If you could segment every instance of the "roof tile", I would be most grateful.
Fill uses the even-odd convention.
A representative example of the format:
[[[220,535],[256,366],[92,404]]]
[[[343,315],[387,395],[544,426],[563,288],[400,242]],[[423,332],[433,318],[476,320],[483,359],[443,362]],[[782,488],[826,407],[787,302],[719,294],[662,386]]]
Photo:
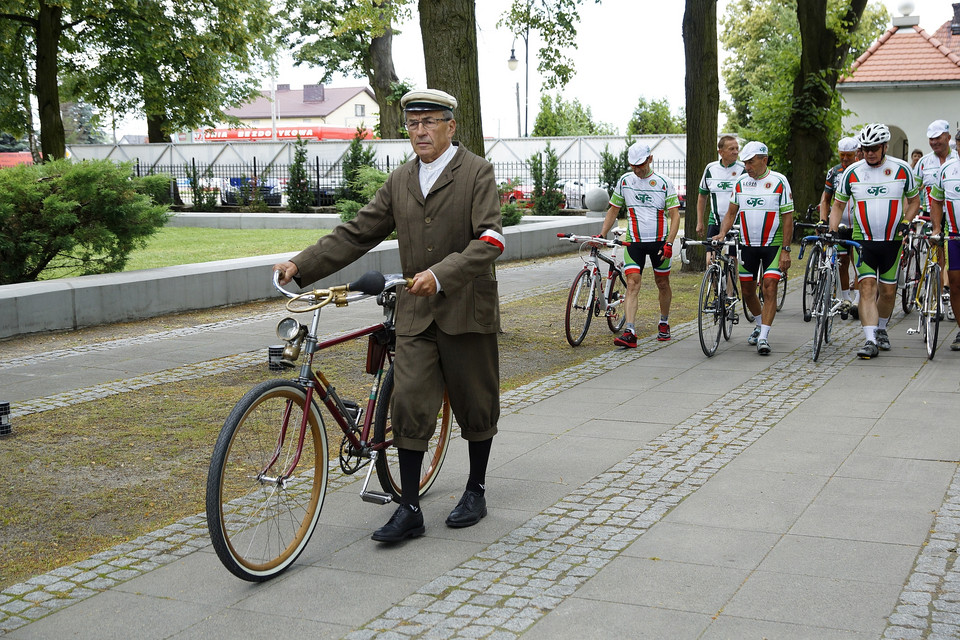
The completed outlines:
[[[323,87],[324,101],[308,102],[303,101],[304,90],[278,90],[275,95],[278,117],[326,117],[360,93],[367,92],[372,96],[372,92],[366,87],[345,87],[339,88]],[[260,96],[248,103],[239,107],[223,110],[228,115],[243,119],[269,119],[272,114],[270,95],[270,91],[262,91]]]
[[[950,36],[949,21],[936,32],[940,37],[934,37],[918,26],[902,28],[892,26],[863,54],[853,64],[851,74],[839,81],[847,85],[864,82],[902,82],[960,80],[960,36]]]

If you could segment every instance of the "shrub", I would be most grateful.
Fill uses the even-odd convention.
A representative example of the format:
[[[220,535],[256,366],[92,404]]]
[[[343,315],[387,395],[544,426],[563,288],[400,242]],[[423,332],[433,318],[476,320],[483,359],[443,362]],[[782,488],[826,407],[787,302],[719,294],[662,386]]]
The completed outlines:
[[[147,238],[164,225],[167,219],[167,206],[152,203],[150,197],[142,192],[144,179],[131,177],[132,166],[128,163],[118,165],[108,160],[73,163],[66,159],[39,165],[22,165],[0,170],[0,284],[35,281],[44,270],[54,264],[62,275],[82,275],[121,271],[130,252],[144,245]]]
[[[314,195],[311,191],[306,167],[307,155],[306,142],[298,136],[295,145],[293,164],[291,165],[289,179],[287,183],[287,209],[292,212],[309,212],[314,200]]]
[[[359,191],[354,189],[353,185],[357,183],[361,168],[373,166],[376,153],[372,146],[361,144],[366,131],[361,125],[357,130],[351,142],[347,153],[343,161],[343,169],[344,183],[341,198],[345,200],[364,200]]]
[[[528,161],[533,181],[533,208],[536,215],[557,215],[560,204],[563,200],[563,193],[558,189],[557,184],[559,180],[559,159],[548,141],[545,152],[545,160],[541,158],[539,154],[534,154]]]
[[[502,221],[501,223],[503,227],[518,225],[525,211],[515,203],[508,203],[501,206],[501,213]]]
[[[336,206],[342,221],[346,222],[353,219],[361,208],[373,199],[377,191],[386,182],[388,174],[373,167],[367,166],[362,166],[358,170],[353,181],[349,186],[350,192],[356,194],[360,200],[342,199],[337,202]]]

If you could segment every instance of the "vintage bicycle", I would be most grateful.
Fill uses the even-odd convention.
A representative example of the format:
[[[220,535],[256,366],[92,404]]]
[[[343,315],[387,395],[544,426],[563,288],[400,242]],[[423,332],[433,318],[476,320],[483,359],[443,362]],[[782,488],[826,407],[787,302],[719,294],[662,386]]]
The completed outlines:
[[[836,245],[840,245],[858,250],[858,267],[863,255],[859,252],[860,244],[852,240],[837,237],[832,234],[818,234],[804,237],[801,241],[801,249],[797,259],[802,259],[805,248],[812,243],[813,247],[808,265],[816,259],[812,280],[815,284],[809,308],[811,319],[815,321],[812,348],[812,358],[815,363],[818,359],[824,342],[830,342],[834,316],[839,314],[843,318],[847,318],[840,289],[840,265]]]
[[[944,237],[940,234],[934,235],[928,227],[924,226],[922,230],[916,233],[913,243],[913,256],[923,256],[924,260],[916,281],[912,280],[912,270],[916,267],[911,264],[906,272],[907,281],[912,295],[906,307],[919,311],[917,328],[907,328],[907,334],[920,334],[924,340],[928,359],[932,360],[936,354],[940,321],[943,317],[942,282],[941,268],[939,261],[943,251]]]
[[[721,334],[725,340],[730,340],[733,325],[739,323],[738,309],[741,305],[737,260],[739,231],[732,229],[722,241],[712,239],[701,241],[681,237],[681,259],[684,264],[689,264],[686,250],[688,246],[703,246],[714,251],[714,259],[706,269],[700,287],[698,311],[698,327],[701,347],[706,357],[711,357],[715,354],[720,342]]]
[[[571,286],[565,310],[565,332],[568,343],[575,347],[581,344],[587,333],[593,317],[605,316],[609,330],[615,334],[621,331],[625,323],[624,304],[626,293],[626,285],[623,268],[625,262],[617,254],[617,248],[623,245],[619,239],[626,232],[621,229],[614,229],[614,240],[609,240],[601,237],[558,233],[557,238],[575,243],[580,243],[579,256],[584,261],[584,266],[575,277]],[[601,262],[608,266],[606,277],[601,270]],[[600,248],[611,248],[609,255],[602,252]]]
[[[354,283],[293,294],[279,285],[279,272],[274,272],[273,285],[288,299],[285,307],[293,313],[314,312],[309,325],[288,316],[278,323],[277,334],[285,343],[281,361],[293,369],[300,360],[299,373],[292,379],[277,379],[261,382],[244,395],[229,414],[216,441],[209,468],[206,491],[206,509],[209,534],[218,557],[231,574],[248,581],[264,581],[285,571],[303,551],[316,527],[327,490],[330,455],[321,402],[343,434],[338,464],[346,475],[368,469],[359,495],[364,501],[382,505],[399,498],[401,488],[395,449],[392,445],[390,402],[394,384],[395,313],[397,289],[410,283],[401,276],[369,272]],[[328,348],[364,338],[368,341],[365,371],[374,378],[365,406],[342,398],[321,370],[314,368],[318,353]],[[374,295],[384,311],[383,321],[321,342],[318,337],[321,310],[327,306],[344,307]],[[446,396],[421,469],[420,494],[426,493],[434,483],[445,457],[451,433],[451,410]],[[369,488],[374,467],[383,492]]]

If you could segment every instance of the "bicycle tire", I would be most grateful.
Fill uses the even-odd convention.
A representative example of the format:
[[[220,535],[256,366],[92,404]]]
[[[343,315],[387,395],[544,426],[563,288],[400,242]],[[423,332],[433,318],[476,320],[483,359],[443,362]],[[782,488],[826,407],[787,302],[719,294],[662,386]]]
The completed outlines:
[[[937,348],[940,320],[942,316],[942,285],[940,265],[935,263],[931,266],[926,278],[924,307],[923,311],[925,316],[924,321],[926,328],[924,337],[928,360],[934,359]]]
[[[250,582],[261,582],[277,576],[288,568],[304,550],[317,524],[325,495],[328,476],[328,447],[321,416],[315,404],[311,403],[301,457],[294,474],[284,481],[263,481],[264,473],[281,476],[295,457],[306,392],[302,385],[288,380],[269,380],[257,385],[243,396],[227,417],[216,442],[208,473],[206,492],[206,512],[210,538],[219,559],[233,575]],[[278,439],[285,422],[288,428],[278,451]],[[280,453],[272,467],[265,468],[276,453]]]
[[[712,357],[718,348],[721,334],[723,330],[723,320],[725,313],[723,302],[718,295],[721,289],[721,276],[719,267],[715,264],[711,264],[707,269],[703,277],[699,296],[698,327],[701,346],[704,353],[707,357]]]
[[[625,323],[625,314],[626,284],[622,272],[616,271],[614,275],[609,299],[607,300],[608,308],[607,322],[609,328],[614,334],[618,334],[622,330]],[[608,306],[612,304],[616,305],[612,309]]]
[[[812,319],[813,303],[812,299],[816,289],[817,279],[819,276],[819,267],[821,259],[822,249],[819,245],[814,244],[811,250],[810,255],[806,264],[804,278],[802,294],[802,306],[803,320],[809,323]]]
[[[725,306],[725,310],[722,325],[723,330],[722,334],[725,341],[729,341],[732,335],[733,324],[736,322],[736,314],[737,304],[740,300],[736,270],[730,269],[723,270],[725,282],[729,280],[727,288],[730,293],[729,297],[733,298],[733,301],[728,302]]]
[[[425,495],[436,480],[448,449],[451,433],[452,413],[447,395],[445,392],[438,419],[437,427],[430,440],[422,461],[419,495]],[[392,365],[384,376],[378,395],[374,417],[374,433],[372,443],[376,445],[393,438],[390,408],[394,385],[394,368]],[[396,502],[401,497],[401,482],[396,448],[392,446],[379,451],[376,461],[377,476],[383,490],[391,494]]]
[[[818,360],[826,333],[829,314],[830,300],[829,290],[831,286],[832,273],[827,271],[818,278],[817,287],[812,302],[813,315],[816,321],[814,328],[814,336],[812,348],[812,358],[815,363]]]
[[[826,323],[824,335],[824,342],[830,344],[832,337],[832,330],[835,318],[834,307],[840,296],[839,285],[839,272],[836,263],[829,273],[829,280],[826,291]]]
[[[592,277],[590,269],[584,268],[575,277],[568,296],[565,315],[565,332],[568,343],[574,347],[579,346],[585,337],[590,326],[596,304],[595,281]]]
[[[917,288],[922,270],[922,266],[926,259],[925,252],[921,246],[913,247],[907,257],[907,263],[904,275],[904,285],[901,291],[901,306],[904,314],[909,314],[916,308]]]
[[[781,277],[778,286],[778,290],[777,309],[778,311],[782,310],[786,295],[788,276],[787,272],[781,271]]]

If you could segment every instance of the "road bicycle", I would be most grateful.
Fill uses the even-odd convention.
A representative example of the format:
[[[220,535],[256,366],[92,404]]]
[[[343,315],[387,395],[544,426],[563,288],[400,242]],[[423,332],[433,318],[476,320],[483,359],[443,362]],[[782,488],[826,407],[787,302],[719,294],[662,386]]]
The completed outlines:
[[[623,268],[625,262],[617,254],[617,248],[623,245],[619,239],[625,232],[615,228],[613,241],[600,237],[558,233],[557,238],[575,243],[580,243],[579,256],[584,261],[584,266],[575,277],[569,292],[565,313],[565,332],[568,343],[575,347],[581,344],[587,333],[593,317],[605,316],[610,331],[617,335],[625,325],[624,305],[626,294],[626,285]],[[606,277],[601,270],[601,261],[608,266]],[[601,251],[602,247],[611,248],[609,256]]]
[[[810,322],[812,318],[812,299],[817,287],[817,279],[820,273],[819,267],[823,259],[823,245],[815,242],[812,247],[804,269],[804,277],[802,291],[802,317],[805,322]],[[828,231],[828,224],[821,222],[816,223],[795,223],[795,227],[801,229],[809,229],[819,235]],[[802,261],[803,245],[801,245],[801,251],[797,259]]]
[[[897,283],[900,290],[901,306],[904,313],[909,314],[920,307],[916,304],[920,276],[927,260],[929,243],[921,239],[924,233],[928,233],[933,229],[928,217],[918,216],[903,228],[903,238],[900,261],[897,273]]]
[[[281,362],[291,368],[301,361],[296,378],[267,380],[248,391],[230,412],[218,436],[209,467],[206,491],[206,511],[210,538],[219,559],[232,574],[245,580],[259,582],[280,575],[302,553],[317,525],[327,488],[330,457],[324,419],[318,403],[322,403],[343,434],[339,455],[340,467],[347,475],[368,468],[359,496],[366,502],[384,505],[400,497],[400,480],[392,433],[390,402],[394,387],[395,315],[397,289],[410,283],[401,276],[369,272],[352,284],[294,294],[279,286],[279,272],[274,272],[273,285],[289,299],[285,307],[292,312],[314,312],[309,326],[287,316],[277,324],[277,335],[285,342]],[[364,338],[368,339],[365,371],[374,377],[365,407],[340,397],[330,380],[314,365],[317,354],[324,349]],[[385,314],[382,322],[322,341],[318,339],[320,312],[326,305],[345,306],[375,295]],[[434,436],[429,443],[421,470],[420,493],[426,493],[435,481],[445,457],[451,433],[451,410],[445,395]],[[368,488],[374,467],[383,492]]]
[[[712,239],[701,241],[681,238],[681,260],[688,265],[686,247],[699,245],[714,250],[714,259],[706,269],[700,286],[698,312],[698,327],[701,347],[706,357],[711,357],[715,354],[720,342],[721,334],[725,340],[730,340],[733,325],[739,323],[738,308],[741,304],[737,264],[738,242],[739,230],[730,230],[722,241]]]
[[[919,311],[917,328],[907,328],[907,334],[920,334],[924,340],[928,359],[932,360],[936,352],[940,321],[943,317],[942,284],[942,276],[939,260],[943,250],[943,235],[932,235],[929,228],[923,227],[922,231],[917,233],[913,245],[916,255],[923,255],[925,259],[915,283],[910,280],[911,272],[907,271],[907,283],[911,283],[912,297],[909,301],[909,308]]]
[[[815,254],[818,259],[814,266],[815,274],[813,278],[815,285],[810,304],[811,319],[815,320],[812,348],[812,358],[815,363],[818,359],[824,342],[830,342],[834,316],[839,314],[843,318],[847,318],[840,288],[840,268],[836,245],[841,245],[851,249],[857,249],[858,267],[862,256],[859,243],[846,239],[819,234],[804,237],[801,241],[801,249],[798,259],[802,259],[806,246],[812,243],[811,260]]]

